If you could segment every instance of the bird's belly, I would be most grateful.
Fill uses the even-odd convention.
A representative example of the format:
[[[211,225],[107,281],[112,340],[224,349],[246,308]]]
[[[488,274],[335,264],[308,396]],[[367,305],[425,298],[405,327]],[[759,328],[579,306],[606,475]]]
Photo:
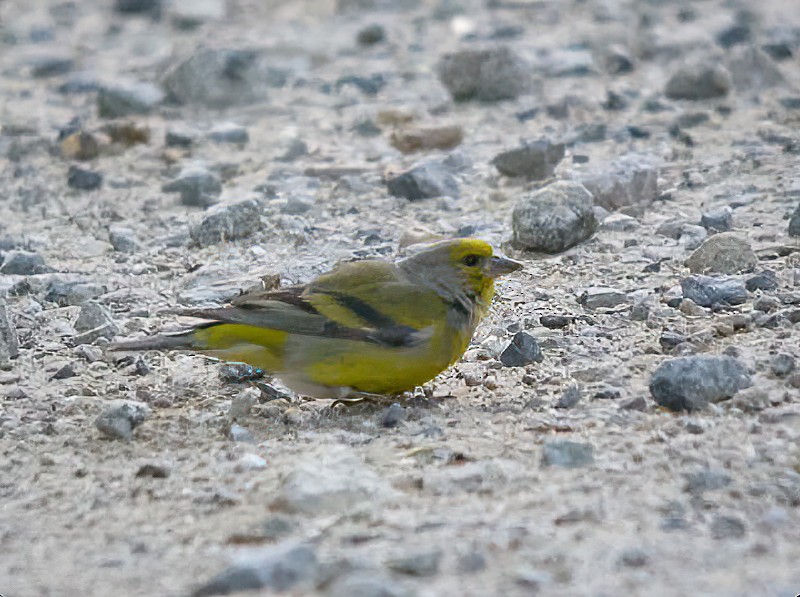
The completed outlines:
[[[296,373],[302,372],[302,376],[310,383],[328,387],[352,388],[357,391],[380,394],[398,393],[409,390],[432,379],[459,358],[468,345],[471,334],[457,334],[444,329],[436,329],[430,338],[416,346],[408,347],[391,347],[357,341],[311,337],[292,337],[286,347],[287,369]]]

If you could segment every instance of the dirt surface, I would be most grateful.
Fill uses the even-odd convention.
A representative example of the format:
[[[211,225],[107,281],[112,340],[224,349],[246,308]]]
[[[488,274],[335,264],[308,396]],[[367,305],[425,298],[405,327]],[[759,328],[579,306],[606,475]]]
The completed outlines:
[[[800,11],[795,0],[749,2],[503,1],[179,2],[1,2],[0,6],[0,230],[4,261],[0,284],[20,346],[0,377],[0,596],[219,595],[245,587],[241,594],[344,595],[660,595],[791,596],[800,592],[800,378],[793,364],[800,356],[800,243],[788,234],[789,218],[800,201]],[[401,245],[430,236],[478,235],[527,266],[501,283],[492,309],[462,361],[397,406],[362,404],[345,407],[293,397],[247,404],[256,391],[220,379],[220,364],[193,355],[152,353],[122,360],[101,350],[109,338],[141,335],[181,324],[169,309],[221,302],[270,275],[288,284],[306,281],[344,259],[397,256]],[[627,218],[595,207],[601,224],[589,240],[554,256],[512,246],[512,211],[519,201],[549,181],[502,176],[490,161],[501,152],[542,137],[567,145],[552,177],[577,180],[610,172],[629,187],[619,160],[632,156],[646,164],[658,187],[618,205]],[[738,252],[750,245],[759,261],[737,281],[769,269],[776,283],[732,307],[705,308],[679,299],[702,214],[730,205]],[[671,357],[730,354],[746,367],[752,386],[698,411],[673,413],[656,405],[647,386],[655,370]],[[454,102],[436,72],[446,52],[499,46],[511,48],[531,78],[507,100]],[[203,79],[177,90],[166,83],[177,65],[203,48],[247,50],[227,64],[231,93],[219,101],[197,100]],[[445,169],[457,184],[456,196],[413,200],[389,195],[386,179],[421,160]],[[667,98],[667,81],[689,61],[723,68],[723,93],[699,100]],[[198,162],[222,184],[217,207],[190,206],[162,187]],[[94,425],[98,416],[123,398],[150,410],[129,441],[109,438]],[[433,144],[458,146],[404,155],[391,144],[392,132],[441,125],[462,129]],[[536,339],[545,359],[507,368],[497,357],[521,329]],[[234,219],[218,239],[198,236],[203,218],[254,198],[258,215]],[[141,84],[141,107],[99,115],[98,99],[104,90]],[[223,580],[215,591],[208,581],[225,570],[258,571],[260,581]],[[246,70],[261,58],[274,70],[270,84]],[[579,298],[592,286],[618,291],[595,303]],[[563,327],[544,327],[543,315],[567,316]],[[185,132],[190,146],[165,141],[167,132]],[[14,251],[25,251],[23,269],[8,268]],[[88,182],[70,179],[71,166],[90,171]],[[245,128],[222,130],[223,143],[208,133],[228,122]],[[97,339],[95,323],[118,327]],[[91,172],[103,175],[99,188],[92,189]],[[671,235],[665,221],[685,227]],[[145,6],[143,14],[118,9]]]

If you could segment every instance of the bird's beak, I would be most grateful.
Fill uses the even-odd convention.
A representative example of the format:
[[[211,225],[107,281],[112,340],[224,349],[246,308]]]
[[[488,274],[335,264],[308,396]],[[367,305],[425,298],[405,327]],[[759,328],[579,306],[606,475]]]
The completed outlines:
[[[488,276],[494,279],[503,275],[509,274],[522,268],[523,264],[517,261],[503,257],[493,256],[490,261],[488,272]]]

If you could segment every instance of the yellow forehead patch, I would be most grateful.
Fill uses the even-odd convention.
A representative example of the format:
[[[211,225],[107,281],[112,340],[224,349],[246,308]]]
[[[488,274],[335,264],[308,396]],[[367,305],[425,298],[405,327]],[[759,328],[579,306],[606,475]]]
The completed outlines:
[[[476,255],[484,257],[489,257],[493,255],[492,247],[484,241],[476,239],[461,239],[454,242],[451,252],[452,260],[460,260],[468,255]]]

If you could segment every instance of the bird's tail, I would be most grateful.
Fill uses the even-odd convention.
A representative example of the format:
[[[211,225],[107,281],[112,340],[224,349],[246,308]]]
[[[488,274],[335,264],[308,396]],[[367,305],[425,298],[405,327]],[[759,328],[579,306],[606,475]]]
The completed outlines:
[[[195,334],[197,328],[195,328],[171,334],[165,334],[138,339],[112,343],[108,345],[107,350],[117,352],[160,350],[189,350],[201,348],[197,345]]]

